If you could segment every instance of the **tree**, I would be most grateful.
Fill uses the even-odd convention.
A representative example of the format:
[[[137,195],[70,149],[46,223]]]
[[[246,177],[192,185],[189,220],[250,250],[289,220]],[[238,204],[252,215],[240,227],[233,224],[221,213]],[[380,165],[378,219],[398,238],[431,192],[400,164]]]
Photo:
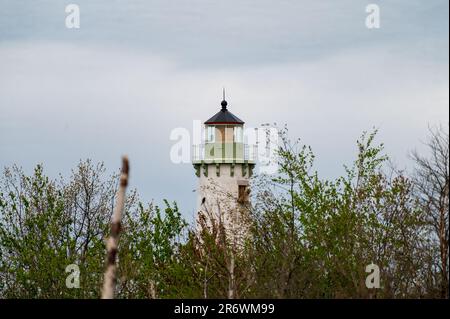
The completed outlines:
[[[421,234],[423,230],[421,215],[412,192],[411,181],[399,172],[384,173],[387,158],[383,153],[383,145],[374,145],[376,131],[368,135],[364,134],[358,144],[358,158],[352,166],[346,168],[346,176],[331,180],[320,178],[317,172],[313,170],[314,156],[310,148],[288,140],[286,131],[281,132],[282,143],[279,152],[279,175],[262,183],[255,200],[252,259],[256,275],[256,285],[254,291],[257,297],[269,297],[272,290],[278,298],[296,298],[300,297],[317,298],[352,298],[420,296],[421,292],[419,288],[423,280],[420,268],[424,258],[426,241]],[[372,263],[378,264],[382,271],[383,288],[372,292],[365,285],[365,266]]]
[[[283,129],[278,154],[279,172],[274,176],[259,176],[253,180],[252,204],[228,207],[218,199],[216,215],[199,216],[198,227],[188,226],[175,202],[164,201],[163,206],[142,203],[136,190],[127,191],[118,254],[116,294],[117,298],[440,298],[448,295],[448,133],[433,130],[428,144],[432,154],[428,157],[415,153],[416,171],[412,177],[390,166],[382,144],[376,144],[376,131],[364,134],[357,142],[358,156],[341,177],[332,179],[321,177],[314,167],[315,156],[311,148],[290,140],[287,131]],[[42,165],[38,165],[30,177],[17,167],[6,168],[0,179],[0,298],[99,298],[104,267],[105,243],[118,184],[118,174],[107,175],[103,164],[86,160],[79,163],[68,179],[51,179],[45,175]],[[366,266],[376,264],[380,270],[380,287],[376,290],[366,286]],[[72,263],[80,268],[80,289],[66,287],[66,269]],[[205,213],[212,212],[205,206]],[[233,217],[225,221],[224,216]]]
[[[438,242],[439,254],[437,265],[440,276],[438,280],[440,287],[440,294],[442,298],[449,298],[449,134],[441,127],[438,128],[429,130],[429,137],[426,145],[431,154],[427,157],[420,154],[416,151],[412,152],[412,157],[416,164],[414,179],[416,193],[420,201],[422,210],[426,213],[427,223],[431,227],[434,239]]]
[[[190,283],[185,265],[181,262],[180,251],[185,240],[187,223],[181,216],[176,203],[171,204],[164,200],[165,206],[163,213],[160,207],[150,204],[145,208],[141,202],[137,210],[125,212],[123,232],[119,249],[119,266],[118,297],[127,298],[174,298],[181,295],[180,291],[186,292],[186,285]]]
[[[89,159],[79,163],[68,180],[52,180],[44,174],[42,165],[37,166],[32,176],[28,176],[18,167],[7,168],[2,176],[0,186],[0,296],[5,297],[34,298],[66,298],[70,297],[93,298],[99,297],[104,267],[105,242],[112,213],[118,179],[116,173],[107,177],[104,165],[100,163],[94,165]],[[181,216],[176,203],[170,204],[166,201],[164,212],[157,206],[150,204],[145,207],[139,200],[136,190],[127,193],[122,226],[123,230],[118,257],[119,262],[117,286],[117,298],[155,298],[179,296],[178,280],[186,280],[186,269],[180,262],[179,250],[185,239],[185,231],[187,224]],[[80,288],[68,289],[64,281],[68,275],[65,271],[66,267],[72,264],[78,265],[80,272]]]
[[[64,218],[64,198],[53,182],[43,175],[42,166],[38,165],[31,177],[25,176],[19,168],[15,167],[5,170],[0,196],[0,211],[1,215],[0,228],[0,295],[8,298],[17,297],[28,298],[32,297],[43,298],[56,298],[61,297],[65,280],[64,268],[72,262],[67,253],[72,242],[66,235],[66,230],[71,222]]]

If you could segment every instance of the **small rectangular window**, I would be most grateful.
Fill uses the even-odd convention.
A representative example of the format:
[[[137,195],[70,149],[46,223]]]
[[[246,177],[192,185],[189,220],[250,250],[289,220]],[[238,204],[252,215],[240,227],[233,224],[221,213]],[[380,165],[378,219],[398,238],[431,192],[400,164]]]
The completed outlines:
[[[244,203],[248,202],[248,195],[247,186],[245,185],[238,185],[238,202],[240,203]]]

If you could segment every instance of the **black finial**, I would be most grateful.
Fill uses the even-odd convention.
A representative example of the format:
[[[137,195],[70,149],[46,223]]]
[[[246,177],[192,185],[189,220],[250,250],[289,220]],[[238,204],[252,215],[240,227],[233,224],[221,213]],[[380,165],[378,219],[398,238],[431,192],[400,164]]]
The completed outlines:
[[[222,108],[222,112],[223,111],[227,110],[227,103],[225,99],[225,88],[223,88],[223,99],[221,103]]]

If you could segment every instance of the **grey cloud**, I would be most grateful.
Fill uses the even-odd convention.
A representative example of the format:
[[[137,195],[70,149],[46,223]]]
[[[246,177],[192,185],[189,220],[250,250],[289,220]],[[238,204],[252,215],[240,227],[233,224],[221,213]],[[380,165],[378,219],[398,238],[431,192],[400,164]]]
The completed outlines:
[[[167,198],[179,200],[183,209],[190,215],[196,207],[191,190],[197,185],[193,170],[189,165],[175,165],[170,162],[169,151],[174,142],[169,141],[170,130],[182,126],[192,131],[192,119],[204,120],[219,109],[221,86],[227,86],[231,110],[252,126],[267,122],[287,123],[293,137],[301,137],[305,143],[312,145],[318,156],[318,169],[329,177],[342,173],[342,164],[350,162],[355,152],[354,142],[361,132],[375,126],[381,128],[380,137],[396,160],[405,165],[407,151],[412,149],[426,133],[427,123],[436,123],[448,117],[448,74],[439,63],[417,64],[415,59],[410,60],[388,54],[383,50],[361,50],[351,51],[318,61],[261,67],[240,67],[228,69],[190,71],[169,60],[132,50],[57,44],[26,43],[28,44],[0,46],[0,86],[2,90],[0,97],[1,114],[0,123],[0,165],[20,164],[29,169],[38,162],[43,162],[54,177],[59,172],[67,172],[79,159],[88,157],[105,161],[110,168],[116,167],[121,154],[128,153],[133,164],[132,184],[140,189],[145,200]]]
[[[178,200],[187,217],[194,212],[196,179],[191,166],[171,164],[169,157],[171,129],[178,127],[191,128],[193,119],[203,120],[215,113],[219,107],[222,86],[226,86],[230,109],[252,127],[267,122],[288,123],[292,135],[311,145],[317,154],[317,167],[322,174],[331,177],[342,173],[342,164],[348,163],[356,152],[354,142],[363,130],[379,126],[381,139],[400,166],[408,165],[406,152],[419,145],[427,130],[427,125],[447,121],[449,115],[448,74],[448,2],[443,0],[382,2],[382,29],[371,32],[364,27],[365,5],[368,1],[182,1],[76,1],[82,10],[81,29],[76,31],[64,29],[64,1],[0,1],[0,167],[17,163],[29,171],[37,162],[43,162],[52,176],[69,171],[79,159],[88,157],[105,161],[109,168],[116,169],[121,154],[128,153],[133,164],[132,185],[138,187],[145,200],[168,198]]]

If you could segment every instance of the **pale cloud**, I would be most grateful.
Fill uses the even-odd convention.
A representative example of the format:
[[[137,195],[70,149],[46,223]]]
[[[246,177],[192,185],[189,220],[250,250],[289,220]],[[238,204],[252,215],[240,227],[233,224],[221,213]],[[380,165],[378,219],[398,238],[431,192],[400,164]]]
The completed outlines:
[[[327,176],[334,176],[342,172],[342,164],[350,162],[355,152],[355,141],[362,131],[376,127],[380,128],[380,138],[397,161],[404,165],[408,151],[415,147],[426,134],[427,125],[438,123],[448,116],[448,74],[439,63],[418,64],[415,60],[399,59],[382,50],[354,51],[310,62],[213,70],[186,70],[173,61],[132,50],[53,44],[21,44],[0,48],[1,88],[0,150],[2,166],[17,163],[29,168],[39,162],[44,162],[52,175],[68,171],[79,159],[88,157],[106,161],[109,167],[116,167],[119,155],[128,153],[133,163],[133,185],[138,187],[146,199],[167,197],[180,200],[183,208],[190,214],[194,204],[193,190],[197,184],[191,165],[175,165],[170,162],[169,153],[172,143],[169,138],[172,129],[182,126],[192,131],[192,119],[204,120],[217,111],[219,107],[221,86],[227,87],[231,110],[252,126],[267,122],[289,125],[293,137],[301,137],[305,143],[312,145],[318,156],[318,169]]]
[[[39,1],[39,5],[26,9],[23,2],[7,2],[0,24],[0,167],[17,163],[30,172],[35,163],[43,162],[52,177],[61,172],[67,174],[81,157],[105,162],[110,169],[118,168],[120,155],[127,152],[132,164],[132,185],[139,189],[145,200],[168,198],[178,200],[187,217],[195,211],[196,178],[191,165],[170,163],[170,131],[178,126],[192,130],[192,120],[206,120],[220,108],[221,88],[226,87],[230,110],[252,126],[268,122],[288,125],[292,136],[312,146],[317,155],[317,167],[323,175],[331,177],[343,173],[342,165],[352,160],[356,151],[354,143],[364,129],[380,128],[379,140],[385,142],[387,150],[402,167],[408,165],[407,153],[424,139],[429,125],[448,124],[449,109],[448,76],[448,30],[439,28],[449,20],[442,10],[449,7],[447,1],[431,1],[422,7],[418,1],[382,3],[382,27],[379,33],[372,33],[364,27],[365,4],[358,1],[329,2],[279,1],[276,7],[269,1],[221,2],[216,5],[206,1],[186,2],[154,1],[151,6],[137,0],[134,5],[121,2],[97,2],[79,1],[82,16],[80,33],[69,33],[63,26],[64,2]]]

